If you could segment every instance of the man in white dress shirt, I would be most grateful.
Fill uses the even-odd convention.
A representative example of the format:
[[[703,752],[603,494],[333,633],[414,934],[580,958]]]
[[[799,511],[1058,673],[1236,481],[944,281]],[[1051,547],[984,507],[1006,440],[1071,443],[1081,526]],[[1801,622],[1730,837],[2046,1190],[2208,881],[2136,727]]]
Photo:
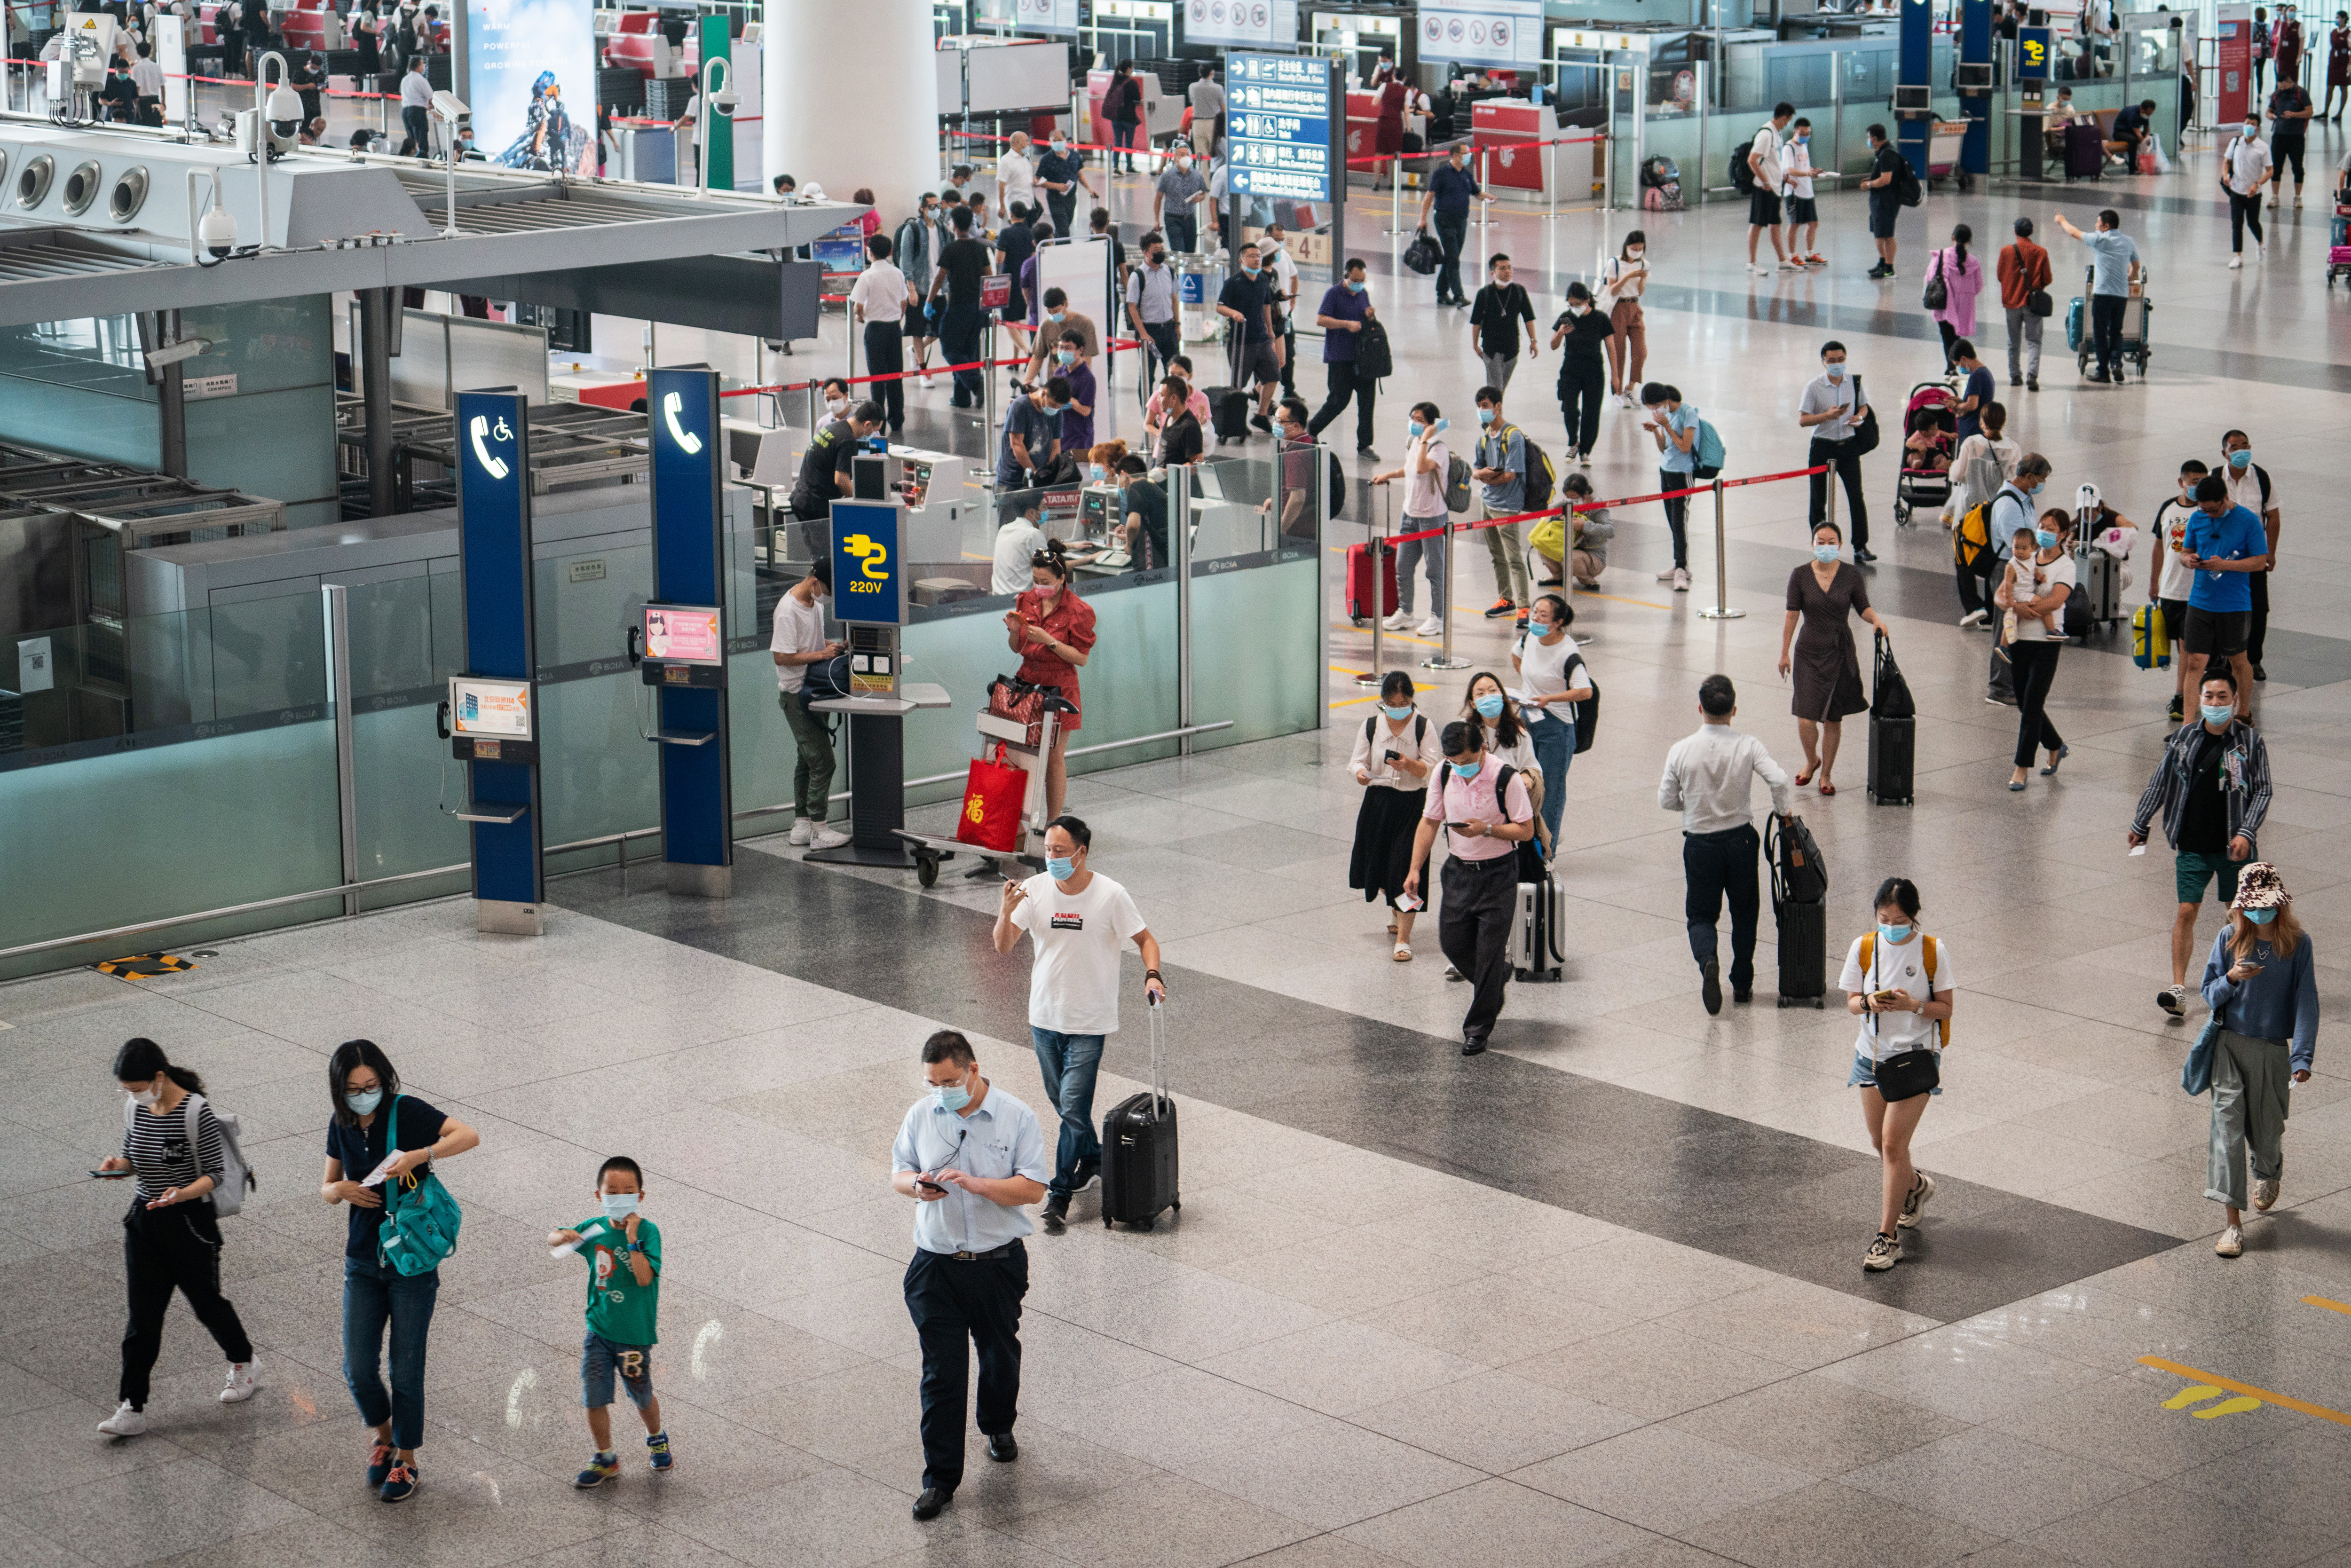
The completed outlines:
[[[1734,1001],[1750,1001],[1760,895],[1757,871],[1761,838],[1751,821],[1751,780],[1760,775],[1771,791],[1773,810],[1786,821],[1792,809],[1790,779],[1757,739],[1729,727],[1736,712],[1736,690],[1729,676],[1717,674],[1701,682],[1698,695],[1704,723],[1669,750],[1659,789],[1659,806],[1681,813],[1686,881],[1686,922],[1694,957],[1702,970],[1702,997],[1709,1014],[1719,1013],[1722,998],[1718,956],[1717,923],[1727,894],[1733,924],[1731,976]]]

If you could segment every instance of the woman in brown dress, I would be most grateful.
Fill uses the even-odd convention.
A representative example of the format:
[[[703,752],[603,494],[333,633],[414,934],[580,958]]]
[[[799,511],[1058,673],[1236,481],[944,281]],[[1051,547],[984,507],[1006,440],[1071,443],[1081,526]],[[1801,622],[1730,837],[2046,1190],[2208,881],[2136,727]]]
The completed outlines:
[[[1824,522],[1813,532],[1813,561],[1794,570],[1789,582],[1779,671],[1784,678],[1793,671],[1792,711],[1796,717],[1806,764],[1794,781],[1801,787],[1817,779],[1823,797],[1836,793],[1831,777],[1841,742],[1841,718],[1868,706],[1848,617],[1855,612],[1890,643],[1890,632],[1870,604],[1860,568],[1840,559],[1842,535],[1836,524]]]

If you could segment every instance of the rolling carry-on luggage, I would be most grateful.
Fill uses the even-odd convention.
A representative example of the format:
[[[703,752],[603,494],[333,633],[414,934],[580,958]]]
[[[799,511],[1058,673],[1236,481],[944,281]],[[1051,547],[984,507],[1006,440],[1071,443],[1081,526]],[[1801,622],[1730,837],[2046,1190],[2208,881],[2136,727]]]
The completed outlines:
[[[2099,125],[2095,120],[2069,123],[2064,131],[2065,175],[2068,180],[2098,177],[2102,174],[2105,160],[2105,139]]]
[[[1563,977],[1563,953],[1561,946],[1560,927],[1562,900],[1559,886],[1546,869],[1538,880],[1517,883],[1517,912],[1510,936],[1510,961],[1514,980],[1559,983]]]
[[[1914,698],[1890,652],[1890,646],[1883,638],[1876,640],[1868,734],[1865,794],[1876,804],[1912,804],[1917,719]]]
[[[1786,898],[1802,902],[1817,902],[1824,897],[1827,886],[1825,868],[1817,845],[1800,815],[1783,824],[1775,813],[1766,822],[1764,849],[1772,877],[1775,899]]]
[[[2081,353],[2087,340],[2085,334],[2085,300],[2081,297],[2074,297],[2069,302],[2065,320],[2066,347],[2069,352]]]
[[[1779,1007],[1808,1003],[1823,1008],[1826,987],[1825,907],[1826,875],[1816,845],[1799,817],[1783,825],[1775,813],[1767,820],[1764,849],[1771,870],[1772,904],[1777,930]]]
[[[1228,442],[1246,439],[1249,431],[1249,422],[1253,404],[1250,394],[1243,389],[1228,387],[1206,389],[1205,394],[1210,404],[1214,436],[1219,447]]]
[[[1105,1113],[1102,1133],[1101,1205],[1105,1228],[1124,1221],[1149,1229],[1162,1211],[1179,1208],[1176,1108],[1165,1090],[1165,1003],[1146,1005],[1150,1090],[1128,1097]]]
[[[1346,614],[1357,623],[1395,614],[1399,604],[1394,547],[1384,544],[1379,547],[1380,583],[1378,594],[1374,593],[1372,570],[1372,547],[1366,543],[1349,546],[1346,554]]]

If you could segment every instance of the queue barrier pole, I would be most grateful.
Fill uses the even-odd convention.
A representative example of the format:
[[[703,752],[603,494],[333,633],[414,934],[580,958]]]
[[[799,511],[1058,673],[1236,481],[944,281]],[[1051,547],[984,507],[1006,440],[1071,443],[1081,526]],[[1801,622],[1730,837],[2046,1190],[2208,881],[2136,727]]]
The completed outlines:
[[[1719,621],[1745,618],[1746,611],[1727,605],[1727,547],[1725,523],[1725,486],[1719,475],[1711,483],[1714,506],[1717,591],[1715,605],[1697,612],[1701,618]]]
[[[1449,671],[1469,668],[1471,661],[1455,656],[1453,650],[1455,595],[1455,559],[1457,553],[1451,547],[1451,538],[1470,531],[1466,525],[1455,525],[1448,515],[1436,531],[1436,536],[1445,553],[1442,587],[1442,601],[1438,609],[1443,631],[1439,653],[1423,661],[1423,668]],[[1403,582],[1400,576],[1399,584],[1400,603]]]

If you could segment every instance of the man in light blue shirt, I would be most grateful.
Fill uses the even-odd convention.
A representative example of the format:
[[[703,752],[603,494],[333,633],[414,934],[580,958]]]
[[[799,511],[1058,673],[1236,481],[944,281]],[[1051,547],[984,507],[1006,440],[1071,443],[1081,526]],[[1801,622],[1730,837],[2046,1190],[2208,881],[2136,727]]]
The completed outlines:
[[[2112,208],[2097,214],[2095,233],[2085,234],[2059,214],[2053,214],[2056,225],[2071,236],[2084,243],[2093,254],[2093,276],[2089,306],[2093,340],[2099,368],[2087,378],[2094,382],[2120,382],[2123,379],[2120,370],[2121,336],[2126,299],[2141,269],[2136,244],[2119,232],[2119,216]]]
[[[904,1280],[904,1293],[923,1349],[921,1432],[925,1459],[924,1488],[912,1511],[916,1521],[934,1519],[946,1505],[962,1479],[967,1384],[971,1344],[977,1343],[979,1361],[977,1418],[993,1460],[1009,1463],[1019,1454],[1013,1434],[1019,1390],[1020,1304],[1029,1284],[1024,1239],[1033,1228],[1022,1207],[1042,1200],[1050,1171],[1034,1111],[980,1075],[972,1047],[961,1032],[940,1030],[925,1042],[922,1053],[927,1093],[907,1112],[893,1147],[893,1189],[915,1200],[914,1236],[916,1250]]]

